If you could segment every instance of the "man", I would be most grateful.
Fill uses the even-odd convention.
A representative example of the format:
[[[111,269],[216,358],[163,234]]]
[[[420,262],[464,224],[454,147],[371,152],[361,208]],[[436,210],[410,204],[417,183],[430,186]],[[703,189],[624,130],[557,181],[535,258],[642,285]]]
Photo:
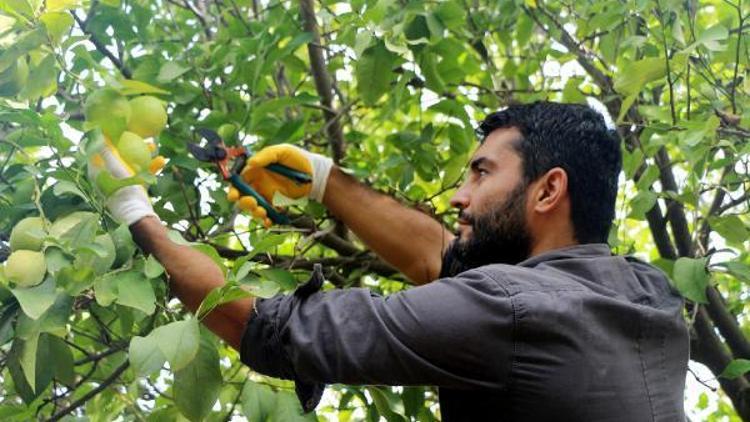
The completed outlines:
[[[450,202],[460,211],[456,237],[431,218],[363,186],[333,166],[329,159],[288,146],[267,147],[251,159],[242,176],[267,198],[279,191],[289,196],[309,195],[324,204],[370,248],[420,286],[383,298],[361,288],[280,296],[265,300],[239,300],[215,310],[204,323],[241,353],[241,360],[261,373],[296,380],[298,394],[306,408],[313,408],[325,383],[439,386],[442,420],[573,421],[684,421],[683,392],[688,355],[688,340],[680,298],[660,271],[636,259],[611,255],[606,242],[612,222],[621,160],[618,137],[599,113],[586,106],[541,102],[514,106],[488,116],[479,126],[482,142],[470,162],[469,174]],[[117,218],[129,224],[138,244],[161,261],[171,276],[172,290],[193,311],[206,294],[224,281],[220,271],[206,256],[169,241],[142,188],[121,189],[108,203]],[[300,188],[263,169],[274,161],[313,174],[312,188]],[[266,216],[253,200],[230,190],[230,198],[261,219]],[[118,167],[113,153],[104,151],[109,168]]]

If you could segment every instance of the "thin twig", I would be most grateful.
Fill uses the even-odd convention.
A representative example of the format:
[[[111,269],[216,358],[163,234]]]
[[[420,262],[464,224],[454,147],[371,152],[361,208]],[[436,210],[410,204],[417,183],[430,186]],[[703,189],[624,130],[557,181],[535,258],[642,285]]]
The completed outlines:
[[[78,24],[81,30],[84,34],[88,35],[90,40],[97,50],[110,60],[126,79],[132,79],[132,73],[117,56],[115,56],[87,27],[86,22],[77,15],[75,11],[70,11],[70,12],[74,19]]]
[[[126,361],[118,367],[111,375],[101,382],[98,386],[87,393],[80,398],[50,417],[49,421],[56,421],[67,415],[86,403],[89,400],[107,388],[118,379],[121,374],[129,367],[129,361]]]

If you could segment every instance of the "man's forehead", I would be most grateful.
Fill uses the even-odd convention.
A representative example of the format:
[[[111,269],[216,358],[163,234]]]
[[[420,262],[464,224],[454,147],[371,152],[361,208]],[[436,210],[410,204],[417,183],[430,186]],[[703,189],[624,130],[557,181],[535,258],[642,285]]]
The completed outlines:
[[[514,160],[514,157],[519,158],[516,147],[523,137],[519,129],[512,127],[506,128],[498,128],[491,132],[480,145],[474,154],[472,160],[481,159],[493,161],[499,161]]]

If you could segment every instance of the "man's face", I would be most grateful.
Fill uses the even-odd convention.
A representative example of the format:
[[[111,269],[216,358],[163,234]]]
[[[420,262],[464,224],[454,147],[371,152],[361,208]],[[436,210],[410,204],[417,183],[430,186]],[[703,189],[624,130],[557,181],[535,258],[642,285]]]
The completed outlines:
[[[472,268],[494,263],[516,264],[529,256],[531,248],[531,236],[528,229],[526,215],[526,185],[523,180],[522,171],[522,159],[512,145],[521,139],[522,134],[515,128],[506,128],[493,131],[475,153],[470,163],[470,169],[467,178],[451,200],[451,205],[460,209],[457,236],[444,255],[441,276],[452,276]]]

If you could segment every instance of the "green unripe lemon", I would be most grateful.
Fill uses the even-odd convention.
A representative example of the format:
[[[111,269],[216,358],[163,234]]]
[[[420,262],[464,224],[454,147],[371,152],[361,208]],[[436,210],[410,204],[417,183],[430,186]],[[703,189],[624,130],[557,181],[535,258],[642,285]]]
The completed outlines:
[[[144,138],[157,136],[165,127],[167,123],[167,114],[165,109],[161,102],[158,98],[151,96],[140,96],[130,100],[131,116],[127,129],[132,132]]]
[[[40,251],[46,234],[44,228],[44,220],[40,217],[28,217],[18,222],[14,227],[11,232],[9,240],[11,250],[15,251],[23,249],[36,251]]]
[[[143,138],[132,132],[124,131],[116,146],[120,155],[131,168],[137,173],[148,170],[151,159],[151,152]]]
[[[37,251],[19,250],[12,253],[8,258],[5,264],[4,274],[7,279],[15,284],[19,287],[31,287],[40,284],[44,279],[46,272],[46,264],[44,254]]]
[[[89,95],[84,105],[84,114],[88,124],[101,128],[102,132],[111,140],[118,139],[129,123],[131,115],[131,108],[127,98],[112,88],[104,88],[96,91]]]

